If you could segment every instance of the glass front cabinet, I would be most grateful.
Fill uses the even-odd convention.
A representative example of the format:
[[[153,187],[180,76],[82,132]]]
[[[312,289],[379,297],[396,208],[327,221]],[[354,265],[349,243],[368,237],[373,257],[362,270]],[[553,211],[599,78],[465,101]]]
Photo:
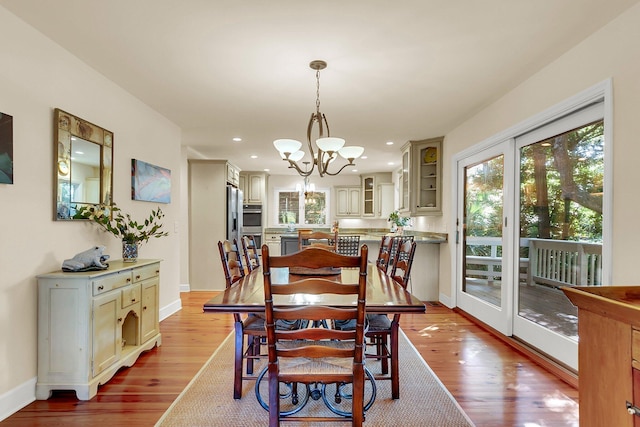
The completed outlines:
[[[442,169],[442,147],[443,137],[438,137],[423,140],[409,141],[402,149],[402,173],[400,177],[400,211],[414,216],[429,215],[442,215],[441,201]]]

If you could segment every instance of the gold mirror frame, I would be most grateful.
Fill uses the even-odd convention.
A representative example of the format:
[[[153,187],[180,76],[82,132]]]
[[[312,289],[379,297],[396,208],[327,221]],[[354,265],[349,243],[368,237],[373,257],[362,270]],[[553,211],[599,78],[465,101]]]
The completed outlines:
[[[54,114],[54,220],[73,220],[77,206],[96,204],[112,205],[113,172],[113,133],[89,122],[64,111],[56,108]]]

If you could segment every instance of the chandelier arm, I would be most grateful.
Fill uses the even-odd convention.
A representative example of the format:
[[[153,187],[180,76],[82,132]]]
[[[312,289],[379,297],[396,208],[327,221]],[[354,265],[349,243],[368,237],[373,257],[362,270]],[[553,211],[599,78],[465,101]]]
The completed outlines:
[[[306,177],[311,175],[315,167],[315,163],[313,164],[312,165],[311,169],[305,171],[300,168],[297,163],[292,160],[287,159],[283,159],[288,161],[289,163],[289,168],[291,168],[295,169],[300,176]]]
[[[349,166],[354,166],[353,160],[350,160],[349,163],[348,163],[344,165],[338,170],[337,171],[332,173],[330,172],[325,169],[323,173],[321,172],[321,176],[324,174],[331,176],[335,176],[339,174],[342,170]],[[321,167],[320,169],[319,167],[319,171],[321,171]]]

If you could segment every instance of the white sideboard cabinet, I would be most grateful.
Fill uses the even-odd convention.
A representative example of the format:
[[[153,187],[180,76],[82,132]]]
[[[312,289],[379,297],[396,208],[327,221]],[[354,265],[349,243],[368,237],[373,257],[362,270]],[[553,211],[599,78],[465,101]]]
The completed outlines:
[[[53,390],[75,390],[79,400],[88,400],[95,396],[99,385],[106,383],[122,367],[132,366],[142,352],[161,344],[161,336],[159,328],[159,286],[160,260],[148,260],[140,259],[134,263],[125,263],[119,260],[109,262],[109,269],[87,272],[54,272],[37,276],[38,280],[38,375],[36,387],[36,398],[40,400],[49,399]]]

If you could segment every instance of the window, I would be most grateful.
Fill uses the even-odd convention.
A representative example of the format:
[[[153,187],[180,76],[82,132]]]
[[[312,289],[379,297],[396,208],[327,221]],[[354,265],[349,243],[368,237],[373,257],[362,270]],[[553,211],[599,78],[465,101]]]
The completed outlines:
[[[276,199],[278,203],[277,222],[280,225],[325,225],[328,223],[329,191],[325,189],[304,193],[293,190],[276,190]]]

